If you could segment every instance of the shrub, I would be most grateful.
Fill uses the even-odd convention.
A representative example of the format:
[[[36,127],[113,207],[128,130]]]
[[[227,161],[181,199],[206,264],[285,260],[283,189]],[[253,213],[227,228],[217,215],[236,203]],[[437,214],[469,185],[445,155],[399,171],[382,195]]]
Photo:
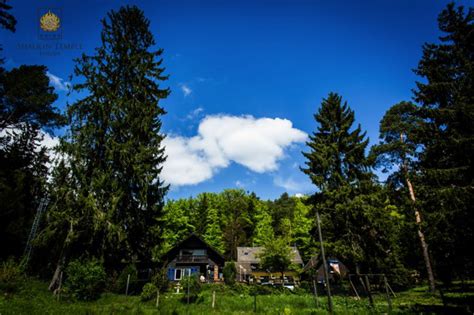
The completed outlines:
[[[227,263],[226,263],[223,269],[223,272],[224,280],[227,285],[231,285],[235,284],[237,271],[236,272],[236,267],[234,262],[232,261]]]
[[[98,298],[103,289],[105,284],[106,274],[100,261],[94,259],[92,260],[76,260],[69,263],[66,269],[66,273],[67,279],[65,283],[67,290],[76,298],[80,300],[94,300]]]
[[[136,289],[138,277],[138,272],[135,266],[136,265],[130,264],[125,267],[121,272],[117,280],[116,287],[116,293],[118,293],[125,294],[126,290],[128,275],[130,275],[129,289],[128,293],[130,294],[135,292],[136,293],[141,292],[137,290]]]
[[[189,293],[189,301],[192,302],[196,302],[199,297],[199,295],[202,289],[202,286],[200,281],[198,275],[192,275],[188,276],[184,276],[180,282],[184,294],[186,295],[183,297],[183,301],[187,301],[188,299],[188,291]]]
[[[144,301],[148,301],[153,299],[156,295],[158,290],[155,284],[151,283],[146,283],[144,286],[140,295],[141,300]]]
[[[23,274],[19,265],[15,262],[13,258],[9,258],[9,259],[3,262],[0,268],[0,291],[7,293],[12,293],[16,291],[21,285],[23,281]]]
[[[167,277],[166,270],[164,269],[160,269],[154,274],[151,280],[152,283],[162,292],[166,291],[168,289],[169,285],[169,281]]]
[[[273,293],[279,289],[274,288],[270,286],[264,285],[255,285],[253,286],[252,286],[250,294],[253,295],[269,295]]]
[[[232,291],[238,294],[242,294],[246,295],[250,293],[252,289],[251,288],[253,287],[246,284],[239,283],[235,283],[235,284],[231,286]]]

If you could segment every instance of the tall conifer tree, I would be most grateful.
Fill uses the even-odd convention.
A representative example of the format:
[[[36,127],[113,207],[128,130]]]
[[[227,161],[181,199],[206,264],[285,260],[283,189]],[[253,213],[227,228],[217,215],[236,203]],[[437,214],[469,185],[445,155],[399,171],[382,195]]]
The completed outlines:
[[[167,79],[162,66],[162,49],[154,50],[155,41],[149,29],[149,22],[138,7],[127,7],[110,12],[102,22],[101,45],[92,56],[83,55],[76,60],[75,75],[84,80],[74,86],[74,90],[86,92],[87,96],[77,101],[68,108],[70,127],[69,135],[62,143],[62,150],[69,161],[71,175],[75,184],[71,189],[75,190],[74,210],[67,213],[75,218],[76,227],[69,227],[70,233],[75,233],[75,247],[83,249],[82,253],[103,258],[107,268],[117,268],[117,262],[150,261],[152,247],[159,244],[159,235],[156,231],[167,188],[159,177],[165,157],[162,142],[164,136],[161,132],[161,116],[166,113],[159,103],[169,94],[169,90],[160,88],[159,83]]]
[[[307,143],[310,151],[302,153],[307,158],[306,167],[301,170],[309,176],[313,183],[317,187],[317,191],[309,200],[322,215],[324,235],[329,255],[335,255],[343,259],[355,270],[379,271],[399,263],[393,249],[396,245],[391,217],[386,205],[383,190],[373,182],[373,175],[370,169],[370,164],[365,154],[368,141],[359,124],[355,129],[353,125],[355,120],[354,113],[338,94],[330,93],[314,116],[318,126]]]
[[[471,206],[474,202],[474,158],[474,8],[470,7],[466,10],[451,3],[441,13],[438,18],[439,28],[443,33],[438,44],[424,44],[422,58],[414,72],[425,80],[416,83],[415,100],[420,103],[421,109],[418,114],[423,122],[418,131],[417,141],[424,148],[419,157],[421,176],[421,193],[420,198],[424,203],[424,208],[430,216],[430,236],[436,244],[433,248],[440,277],[448,281],[456,274],[472,276],[474,258],[470,246],[474,239],[474,217]]]

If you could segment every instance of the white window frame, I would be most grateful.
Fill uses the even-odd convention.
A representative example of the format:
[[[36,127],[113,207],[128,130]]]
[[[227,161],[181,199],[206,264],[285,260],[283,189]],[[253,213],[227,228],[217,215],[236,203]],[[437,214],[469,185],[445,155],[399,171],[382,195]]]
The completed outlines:
[[[183,270],[179,268],[177,268],[175,269],[174,280],[181,280],[183,276]],[[178,269],[180,272],[180,278],[177,278],[177,273]]]

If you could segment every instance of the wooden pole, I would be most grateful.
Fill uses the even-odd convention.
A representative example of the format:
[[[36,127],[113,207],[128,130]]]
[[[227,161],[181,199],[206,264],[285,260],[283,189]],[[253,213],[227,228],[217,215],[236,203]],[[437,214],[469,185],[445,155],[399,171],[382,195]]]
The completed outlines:
[[[130,274],[128,274],[127,279],[126,288],[126,292],[125,293],[127,297],[128,295],[129,286],[130,278]]]
[[[317,287],[315,279],[313,278],[313,287],[314,295],[317,309],[318,307],[319,309],[319,302],[317,290]]]
[[[159,306],[160,292],[158,288],[157,292],[156,303],[156,307],[160,307]]]
[[[387,285],[389,289],[393,295],[394,297],[398,297],[397,296],[393,290],[388,282],[387,281]]]
[[[331,293],[329,279],[329,277],[325,255],[323,242],[321,229],[319,212],[316,207],[317,224],[319,237],[319,238],[321,249],[321,254],[323,263],[324,277],[325,275],[326,288],[328,300],[328,310],[329,314],[333,314],[333,307]]]
[[[351,280],[351,276],[349,274],[349,281],[352,288],[356,295],[358,301],[359,299],[360,301],[360,297],[358,293],[356,288]]]
[[[384,274],[383,279],[384,277],[384,282],[385,290],[388,306],[388,313],[391,313],[392,308],[391,297],[390,299],[390,294],[388,286],[388,282],[386,277]]]
[[[212,298],[212,307],[214,310],[215,306],[215,291],[213,291]]]
[[[254,311],[256,314],[257,310],[257,293],[255,293],[254,296]]]
[[[371,307],[374,307],[374,303],[370,288],[370,283],[367,275],[364,276],[366,284],[366,288],[370,303]]]
[[[189,306],[190,298],[190,285],[191,277],[188,277],[187,282],[188,282],[187,285],[188,283],[187,290],[187,303]]]

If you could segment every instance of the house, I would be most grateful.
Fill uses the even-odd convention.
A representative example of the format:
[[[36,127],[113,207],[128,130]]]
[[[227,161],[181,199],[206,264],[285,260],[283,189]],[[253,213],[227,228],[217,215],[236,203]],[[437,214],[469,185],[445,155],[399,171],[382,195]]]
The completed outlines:
[[[260,260],[259,256],[265,247],[237,247],[237,261],[236,265],[237,273],[237,280],[240,281],[262,283],[281,283],[281,273],[272,273],[267,270],[262,270],[260,267]],[[303,266],[303,262],[299,252],[296,247],[291,247],[292,253],[292,263],[296,265]],[[285,282],[294,282],[299,280],[298,274],[295,271],[289,270],[284,272],[285,278]]]
[[[328,271],[329,281],[337,281],[342,278],[345,278],[349,273],[348,269],[339,259],[335,258],[328,258],[326,261],[328,267],[327,269]],[[311,274],[315,274],[317,283],[324,283],[325,281],[324,274],[324,270],[321,257],[318,255],[312,257],[308,262],[303,269],[304,274],[305,273]]]
[[[191,235],[168,251],[164,256],[164,258],[167,263],[167,276],[170,281],[178,281],[187,275],[198,275],[200,278],[202,275],[207,282],[216,282],[222,280],[222,271],[225,261],[224,257],[215,249],[198,236],[194,234]]]

